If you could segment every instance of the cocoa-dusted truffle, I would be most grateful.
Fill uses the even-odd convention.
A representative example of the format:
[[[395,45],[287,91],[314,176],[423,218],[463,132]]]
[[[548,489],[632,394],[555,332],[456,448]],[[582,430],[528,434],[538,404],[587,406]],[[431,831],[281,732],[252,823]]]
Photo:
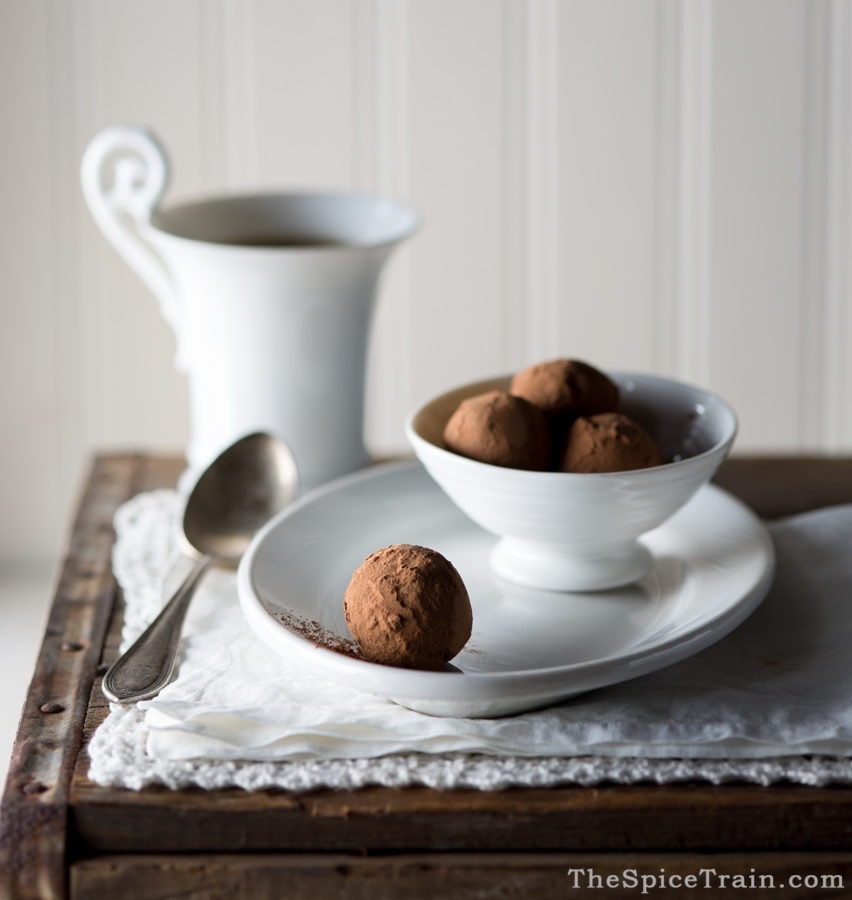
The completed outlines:
[[[613,411],[618,408],[619,394],[616,384],[601,371],[582,361],[564,358],[534,364],[518,372],[511,381],[509,391],[514,395],[522,397],[537,406],[553,419],[561,420]]]
[[[646,468],[662,464],[663,460],[654,440],[637,422],[620,413],[604,413],[588,417],[580,417],[572,425],[569,431],[561,462],[561,470],[568,472],[596,473],[623,471]]]
[[[549,466],[551,441],[550,431],[546,416],[536,407],[524,399],[499,390],[493,390],[463,400],[447,422],[443,434],[445,445],[452,451],[479,461],[499,466],[522,469],[543,470]]]
[[[367,557],[354,573],[344,595],[344,608],[347,624],[363,655],[369,660],[389,665],[410,668],[437,669],[457,655],[470,637],[472,626],[472,610],[466,587],[454,566],[437,551],[417,545],[395,544],[379,550]]]

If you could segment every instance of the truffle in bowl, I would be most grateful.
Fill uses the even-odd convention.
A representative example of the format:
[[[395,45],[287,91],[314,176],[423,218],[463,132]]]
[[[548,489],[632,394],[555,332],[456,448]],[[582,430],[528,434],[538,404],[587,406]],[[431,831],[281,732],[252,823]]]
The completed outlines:
[[[444,439],[445,426],[463,400],[493,391],[509,392],[511,375],[472,383],[444,393],[417,409],[406,422],[406,435],[418,459],[438,485],[469,518],[498,538],[490,557],[491,570],[504,579],[535,588],[570,591],[601,590],[629,583],[645,576],[654,563],[640,536],[664,523],[711,479],[733,444],[737,428],[736,414],[726,401],[711,392],[673,380],[646,374],[606,373],[618,387],[618,411],[650,434],[660,452],[661,464],[626,471],[580,472],[529,470],[483,462],[448,449]]]

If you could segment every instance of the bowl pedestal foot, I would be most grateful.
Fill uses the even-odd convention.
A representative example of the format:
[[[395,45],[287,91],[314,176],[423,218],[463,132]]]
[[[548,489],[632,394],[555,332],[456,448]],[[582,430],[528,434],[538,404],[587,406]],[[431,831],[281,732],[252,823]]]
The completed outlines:
[[[564,546],[512,538],[503,538],[495,545],[490,556],[490,565],[495,574],[508,581],[529,587],[557,591],[588,591],[605,590],[634,582],[645,576],[653,566],[653,557],[647,548],[637,540],[579,553],[574,548],[569,554]]]

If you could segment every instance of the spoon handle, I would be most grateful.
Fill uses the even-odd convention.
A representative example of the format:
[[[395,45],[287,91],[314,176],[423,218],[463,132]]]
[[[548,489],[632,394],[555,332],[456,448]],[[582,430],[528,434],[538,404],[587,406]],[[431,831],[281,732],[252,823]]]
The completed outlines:
[[[173,671],[178,649],[183,621],[198,582],[213,561],[210,556],[202,556],[196,562],[179,587],[158,615],[134,643],[107,671],[102,682],[102,691],[109,701],[124,703],[130,703],[153,697],[169,682]]]

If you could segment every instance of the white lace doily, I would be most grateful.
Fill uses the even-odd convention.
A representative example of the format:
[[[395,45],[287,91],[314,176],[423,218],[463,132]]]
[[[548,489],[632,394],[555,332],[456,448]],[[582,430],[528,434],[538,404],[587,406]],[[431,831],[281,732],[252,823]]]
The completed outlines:
[[[702,724],[681,758],[659,756],[671,741],[689,739],[694,722],[677,723],[681,733],[663,720],[673,709],[680,720],[691,705],[701,706],[706,697],[672,689],[670,707],[654,693],[668,676],[659,674],[601,694],[569,711],[557,710],[516,718],[501,727],[511,735],[528,727],[540,734],[556,734],[569,714],[571,727],[587,738],[614,709],[606,741],[587,753],[574,751],[535,756],[535,747],[507,753],[423,752],[382,752],[374,746],[364,758],[275,758],[275,747],[247,746],[245,759],[231,746],[222,747],[222,738],[203,716],[193,719],[193,698],[210,703],[191,671],[209,633],[222,623],[216,605],[233,586],[227,573],[213,573],[206,602],[202,595],[188,622],[184,670],[156,703],[125,708],[115,704],[90,743],[90,777],[99,784],[139,789],[152,784],[213,789],[237,786],[250,790],[269,788],[305,791],[323,787],[349,789],[365,786],[501,789],[514,786],[541,787],[570,784],[706,781],[714,783],[746,781],[767,785],[781,780],[810,785],[852,782],[852,715],[852,704],[834,682],[824,705],[801,703],[782,682],[773,696],[773,685],[762,685],[753,699],[744,691],[731,706],[732,726],[725,716],[722,730],[741,756],[723,756],[725,742],[719,743],[720,722],[702,713]],[[127,610],[122,647],[126,647],[152,618],[183,569],[175,538],[181,503],[174,491],[159,491],[137,496],[121,508],[116,517],[117,540],[113,559],[116,576],[124,591]],[[851,532],[852,507],[794,519],[773,531],[779,551],[779,572],[783,578],[785,553],[794,554],[802,544],[806,558],[829,559],[837,555],[833,543]],[[636,735],[648,729],[652,714],[668,727],[664,743],[637,754]],[[713,647],[698,663],[682,662],[703,679],[714,669]],[[770,710],[764,725],[748,725],[748,709]],[[792,747],[838,747],[832,754],[794,752]],[[200,745],[209,748],[205,754],[181,759],[182,748]],[[787,699],[793,711],[773,717],[772,705]],[[779,736],[795,731],[795,744],[785,753]],[[852,602],[847,616],[831,627],[852,629]],[[833,592],[846,575],[839,568],[828,586]],[[830,668],[816,667],[811,680],[829,678]],[[627,721],[630,708],[645,714],[645,720]],[[257,716],[256,710],[235,709],[232,715]],[[617,733],[620,714],[625,724],[622,744]],[[813,589],[796,582],[789,592]],[[800,559],[791,557],[789,565],[801,571]],[[702,756],[703,740],[707,741],[707,756]],[[808,597],[809,608],[820,598]],[[233,618],[228,627],[241,627]]]

